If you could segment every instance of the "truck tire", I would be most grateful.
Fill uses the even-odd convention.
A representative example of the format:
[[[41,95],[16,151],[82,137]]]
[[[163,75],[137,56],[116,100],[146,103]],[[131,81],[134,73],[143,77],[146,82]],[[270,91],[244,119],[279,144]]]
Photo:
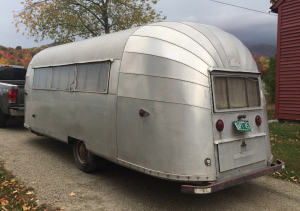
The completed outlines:
[[[0,128],[5,127],[9,118],[9,116],[2,113],[1,109],[0,112]]]
[[[84,142],[79,140],[75,140],[74,142],[73,149],[74,158],[77,166],[80,170],[84,172],[89,173],[96,171],[100,167],[102,159],[88,150],[87,150]]]

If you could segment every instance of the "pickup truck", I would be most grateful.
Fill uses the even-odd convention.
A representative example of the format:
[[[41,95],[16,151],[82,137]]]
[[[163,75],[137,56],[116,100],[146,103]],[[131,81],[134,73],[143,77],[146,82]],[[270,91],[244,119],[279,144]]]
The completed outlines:
[[[21,66],[7,65],[0,65],[0,128],[5,126],[10,116],[19,116],[24,117],[24,88],[25,84],[26,68]]]

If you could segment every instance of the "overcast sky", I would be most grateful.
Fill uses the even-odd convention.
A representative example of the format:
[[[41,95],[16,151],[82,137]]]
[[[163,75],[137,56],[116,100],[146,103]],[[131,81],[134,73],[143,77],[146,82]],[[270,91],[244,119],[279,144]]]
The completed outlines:
[[[271,15],[259,13],[225,5],[208,0],[160,0],[155,7],[157,11],[162,11],[162,14],[166,16],[168,21],[191,21],[216,26],[236,36],[247,46],[251,45],[264,44],[276,45],[277,35],[277,17]],[[13,19],[13,11],[18,11],[22,9],[21,0],[0,0],[0,24],[1,28],[0,33],[0,45],[14,48],[19,45],[24,48],[37,47],[46,44],[54,42],[50,40],[43,41],[38,43],[34,41],[34,37],[27,38],[27,36],[22,36],[22,32],[16,33],[16,29],[12,23]],[[264,12],[268,12],[271,5],[269,0],[217,0],[219,1]]]

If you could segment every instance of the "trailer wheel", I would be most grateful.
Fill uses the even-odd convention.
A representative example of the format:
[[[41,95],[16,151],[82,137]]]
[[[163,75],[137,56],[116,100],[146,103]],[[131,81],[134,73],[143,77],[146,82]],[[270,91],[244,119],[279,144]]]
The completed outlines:
[[[96,171],[99,167],[101,160],[100,158],[89,151],[87,150],[84,142],[79,140],[75,140],[73,147],[73,152],[75,161],[78,168],[84,172],[88,173]]]
[[[0,128],[5,127],[9,118],[9,116],[2,113],[1,109],[0,112]]]

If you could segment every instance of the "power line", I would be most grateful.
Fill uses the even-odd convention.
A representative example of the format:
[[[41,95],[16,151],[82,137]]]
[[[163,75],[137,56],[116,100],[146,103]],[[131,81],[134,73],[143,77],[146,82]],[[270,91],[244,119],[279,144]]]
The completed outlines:
[[[257,12],[270,15],[275,16],[279,16],[277,15],[276,15],[260,11],[252,9],[239,6],[226,3],[217,1],[215,0],[209,0],[217,3],[224,4],[230,6],[231,6],[244,9]]]

